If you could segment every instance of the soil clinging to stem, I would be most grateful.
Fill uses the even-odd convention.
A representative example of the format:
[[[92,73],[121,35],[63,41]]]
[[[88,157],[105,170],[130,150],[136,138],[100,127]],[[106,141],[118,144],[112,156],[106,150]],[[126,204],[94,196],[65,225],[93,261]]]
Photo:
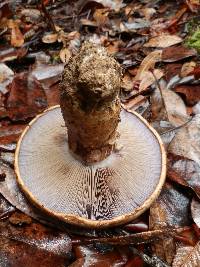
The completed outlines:
[[[61,89],[61,95],[60,99],[61,107],[66,126],[68,130],[68,140],[69,146],[73,153],[81,158],[86,164],[100,161],[106,158],[111,153],[114,148],[115,142],[117,135],[116,129],[119,121],[120,107],[119,93],[121,81],[122,73],[120,65],[112,57],[107,54],[105,49],[99,46],[96,46],[86,41],[83,45],[78,55],[70,59],[69,62],[65,68],[62,81],[60,85]]]

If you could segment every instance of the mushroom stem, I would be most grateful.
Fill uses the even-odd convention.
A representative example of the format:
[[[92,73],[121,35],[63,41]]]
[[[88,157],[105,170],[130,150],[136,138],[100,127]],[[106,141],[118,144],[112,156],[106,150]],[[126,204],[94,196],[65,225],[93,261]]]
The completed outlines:
[[[112,57],[107,54],[105,49],[87,42],[88,43],[84,43],[79,53],[75,57],[71,58],[68,64],[65,68],[63,78],[61,82],[61,92],[60,103],[63,116],[68,132],[68,142],[70,150],[76,155],[80,157],[85,163],[92,163],[101,161],[111,154],[114,148],[117,135],[117,128],[119,120],[120,108],[119,92],[122,73],[120,66]]]

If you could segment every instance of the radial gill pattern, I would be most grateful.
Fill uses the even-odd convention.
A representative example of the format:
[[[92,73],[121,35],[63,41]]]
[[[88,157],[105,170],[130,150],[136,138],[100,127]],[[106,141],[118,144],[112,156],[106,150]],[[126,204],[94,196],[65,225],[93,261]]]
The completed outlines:
[[[90,166],[86,166],[72,156],[68,149],[67,136],[67,130],[62,117],[60,108],[58,107],[45,113],[32,123],[23,138],[21,142],[18,161],[19,173],[22,180],[27,191],[32,194],[40,205],[52,211],[57,213],[78,215],[82,217],[94,220],[108,220],[124,214],[132,212],[138,207],[142,205],[145,201],[154,191],[159,181],[161,173],[162,160],[159,142],[152,132],[136,115],[122,110],[121,115],[121,121],[118,127],[119,137],[117,141],[117,150],[102,162]]]

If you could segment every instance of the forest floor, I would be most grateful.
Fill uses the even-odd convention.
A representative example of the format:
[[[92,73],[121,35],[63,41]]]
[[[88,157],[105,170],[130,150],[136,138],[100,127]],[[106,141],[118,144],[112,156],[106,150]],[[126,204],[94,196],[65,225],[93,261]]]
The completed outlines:
[[[140,267],[145,266],[172,266],[177,267],[200,266],[200,98],[200,0],[176,0],[171,1],[153,0],[123,1],[119,0],[73,1],[62,0],[26,1],[21,0],[13,1],[2,0],[0,4],[0,267],[23,267],[108,266]],[[30,204],[18,188],[14,171],[14,154],[19,136],[30,121],[48,107],[59,104],[59,84],[64,67],[70,57],[76,54],[84,40],[103,45],[112,56],[121,64],[124,72],[120,95],[124,108],[138,112],[158,131],[165,145],[167,153],[167,178],[161,194],[148,210],[136,220],[126,225],[101,231],[78,228],[61,223],[54,223]]]

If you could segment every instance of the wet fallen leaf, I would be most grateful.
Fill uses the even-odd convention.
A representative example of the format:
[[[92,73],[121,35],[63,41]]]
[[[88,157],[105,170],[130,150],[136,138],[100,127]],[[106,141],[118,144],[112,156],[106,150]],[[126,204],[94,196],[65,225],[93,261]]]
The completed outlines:
[[[198,85],[177,85],[174,90],[175,92],[180,94],[183,95],[183,99],[184,99],[187,105],[195,105],[199,100],[200,102],[200,86]]]
[[[172,266],[175,267],[196,267],[200,266],[200,242],[198,242],[195,247],[191,246],[184,246],[177,249],[177,252],[175,258],[174,258]]]
[[[169,47],[176,44],[181,43],[183,41],[182,38],[179,37],[175,35],[166,35],[165,34],[151,38],[148,42],[143,45],[146,47],[151,47],[164,48]]]
[[[84,246],[78,246],[74,248],[76,257],[77,258],[82,260],[80,265],[74,265],[76,266],[85,267],[83,266],[92,267],[92,266],[99,267],[103,266],[106,267],[122,267],[126,264],[127,260],[127,252],[122,250],[117,250],[109,251],[102,253],[98,253],[100,252],[96,249],[92,247]]]
[[[189,215],[190,207],[190,200],[186,193],[182,192],[181,188],[175,187],[171,183],[166,183],[163,190],[158,198],[153,204],[150,209],[150,229],[152,230],[159,229],[163,229],[170,226],[181,226],[190,225]],[[157,256],[171,264],[172,261],[175,254],[175,240],[171,237],[167,237],[161,241],[155,242],[153,243],[152,248],[154,252]]]
[[[59,54],[60,58],[63,63],[67,63],[69,60],[71,56],[71,53],[69,49],[65,48],[64,48],[62,49],[61,49]]]
[[[168,167],[167,174],[170,179],[182,185],[192,188],[199,198],[200,198],[200,187],[199,183],[200,179],[200,168],[199,164],[194,161],[187,158],[179,155],[175,155],[170,153],[168,156]]]
[[[14,267],[18,266],[23,267],[36,267],[40,266],[47,267],[56,267],[54,266],[62,267],[66,266],[69,262],[70,258],[71,244],[71,240],[67,234],[34,222],[29,225],[21,227],[17,226],[13,226],[7,222],[0,222],[1,235],[0,242],[1,249],[0,252],[0,265],[7,267]]]
[[[197,55],[197,51],[194,49],[190,49],[186,47],[179,45],[181,46],[169,47],[165,48],[162,53],[162,61],[172,63],[170,62],[175,62],[186,58],[195,56]]]
[[[194,221],[198,227],[199,229],[200,227],[200,203],[199,199],[193,198],[191,204],[191,214]]]
[[[45,94],[43,89],[40,83],[30,74],[26,72],[18,74],[14,77],[14,78],[10,86],[10,93],[6,102],[7,116],[13,120],[25,120],[25,119],[33,117],[47,107],[47,103]]]

